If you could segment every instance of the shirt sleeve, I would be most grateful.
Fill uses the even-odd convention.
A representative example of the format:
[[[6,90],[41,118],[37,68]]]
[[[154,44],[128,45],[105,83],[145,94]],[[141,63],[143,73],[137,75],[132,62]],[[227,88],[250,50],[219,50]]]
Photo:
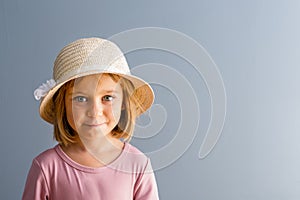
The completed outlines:
[[[22,200],[44,200],[49,199],[49,193],[45,177],[43,172],[37,160],[34,159],[32,163],[31,167],[28,174],[24,190],[22,198]]]
[[[148,160],[147,164],[143,173],[141,173],[135,184],[134,191],[134,200],[159,200],[159,198],[157,186],[154,173],[152,169],[151,163],[149,157]]]

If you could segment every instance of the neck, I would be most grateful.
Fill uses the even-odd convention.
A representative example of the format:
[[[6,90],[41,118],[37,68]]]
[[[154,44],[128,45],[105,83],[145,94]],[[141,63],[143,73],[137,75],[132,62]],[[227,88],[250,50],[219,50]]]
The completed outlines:
[[[108,152],[114,149],[120,149],[120,145],[121,143],[124,144],[118,139],[113,137],[109,134],[108,136],[100,137],[102,138],[93,139],[89,139],[81,138],[77,146],[83,150],[100,154]],[[122,149],[123,145],[121,148]]]
[[[72,159],[76,162],[77,162],[84,165],[92,167],[99,167],[107,164],[111,162],[119,156],[124,146],[124,143],[120,141],[120,140],[116,138],[110,137],[108,138],[106,137],[100,140],[99,138],[92,140],[86,140],[80,139],[77,143],[62,147],[63,151]]]

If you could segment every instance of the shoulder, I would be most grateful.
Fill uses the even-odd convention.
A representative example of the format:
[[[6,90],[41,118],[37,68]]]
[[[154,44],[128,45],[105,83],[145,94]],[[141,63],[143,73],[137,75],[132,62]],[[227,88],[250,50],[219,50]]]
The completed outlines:
[[[128,157],[126,158],[133,160],[131,161],[143,162],[147,162],[149,158],[140,150],[136,147],[132,145],[129,143],[125,143],[125,146],[124,151],[123,153]]]
[[[128,143],[125,143],[125,145],[123,151],[121,155],[117,160],[117,162],[114,162],[113,165],[117,169],[124,172],[135,173],[144,173],[144,171],[148,169],[151,164],[150,165],[150,160],[144,153],[134,146]]]
[[[146,155],[140,150],[136,147],[129,143],[125,143],[125,147],[124,150],[125,150],[132,153],[143,155],[146,157]]]
[[[61,161],[61,159],[58,154],[56,148],[57,150],[58,146],[57,144],[55,147],[48,149],[41,153],[33,159],[33,163],[37,165],[41,168],[46,168],[55,164],[56,164]]]
[[[55,149],[58,147],[56,145],[55,147],[48,149],[44,151],[34,158],[35,160],[40,161],[45,161],[50,159],[54,159],[52,158],[57,157],[57,154]]]

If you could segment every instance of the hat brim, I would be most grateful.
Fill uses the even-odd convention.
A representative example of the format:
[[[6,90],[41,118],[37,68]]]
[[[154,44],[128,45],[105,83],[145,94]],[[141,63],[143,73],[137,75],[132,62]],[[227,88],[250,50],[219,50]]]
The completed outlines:
[[[58,82],[47,94],[41,101],[40,106],[39,113],[40,111],[40,116],[46,121],[52,124],[54,123],[55,116],[54,115],[53,97],[56,92],[66,83],[71,80],[89,75],[96,74],[101,74],[106,73],[115,74],[127,79],[132,83],[135,89],[133,94],[131,95],[135,95],[135,96],[139,103],[141,108],[137,110],[137,114],[138,116],[146,111],[150,108],[154,101],[155,96],[152,87],[146,82],[142,79],[133,75],[130,74],[114,73],[107,71],[108,72],[102,71],[90,71],[86,72],[82,72],[79,76],[78,74],[68,78],[68,79]]]

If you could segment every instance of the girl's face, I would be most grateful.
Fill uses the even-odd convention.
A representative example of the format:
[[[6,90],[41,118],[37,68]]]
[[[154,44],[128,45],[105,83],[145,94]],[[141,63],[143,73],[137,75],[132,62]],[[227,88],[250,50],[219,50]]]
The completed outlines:
[[[83,77],[75,80],[74,86],[67,90],[65,100],[67,120],[72,128],[77,132],[81,139],[93,139],[104,136],[109,136],[114,127],[118,124],[121,113],[123,96],[122,89],[119,83],[115,82],[109,75],[102,75],[96,74]]]

